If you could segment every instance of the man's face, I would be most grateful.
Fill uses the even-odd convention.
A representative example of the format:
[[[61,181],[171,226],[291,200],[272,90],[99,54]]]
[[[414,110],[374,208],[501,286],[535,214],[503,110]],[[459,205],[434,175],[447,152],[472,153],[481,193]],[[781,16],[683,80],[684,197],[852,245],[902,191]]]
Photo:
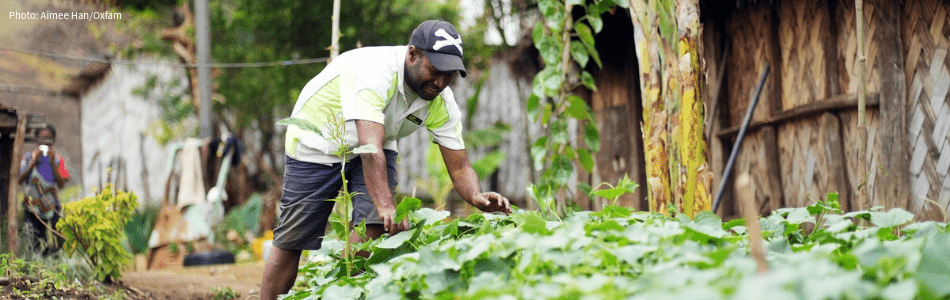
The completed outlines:
[[[406,64],[406,72],[405,81],[412,91],[425,100],[432,100],[436,98],[442,90],[452,83],[455,77],[456,71],[445,72],[437,70],[429,61],[427,57],[422,50],[411,47],[408,56]]]
[[[42,130],[41,128],[36,134],[36,142],[41,145],[46,145],[48,146],[53,144],[55,140],[55,137],[51,131],[47,130]]]

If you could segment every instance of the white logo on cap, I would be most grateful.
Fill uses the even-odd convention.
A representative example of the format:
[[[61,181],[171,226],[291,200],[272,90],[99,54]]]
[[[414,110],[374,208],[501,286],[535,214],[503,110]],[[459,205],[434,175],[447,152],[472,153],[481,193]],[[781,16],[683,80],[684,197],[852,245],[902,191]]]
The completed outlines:
[[[444,38],[443,40],[436,41],[433,47],[434,50],[438,50],[444,46],[453,45],[458,48],[460,53],[462,53],[462,49],[461,45],[462,41],[461,37],[457,38],[454,38],[442,28],[439,28],[433,35]]]

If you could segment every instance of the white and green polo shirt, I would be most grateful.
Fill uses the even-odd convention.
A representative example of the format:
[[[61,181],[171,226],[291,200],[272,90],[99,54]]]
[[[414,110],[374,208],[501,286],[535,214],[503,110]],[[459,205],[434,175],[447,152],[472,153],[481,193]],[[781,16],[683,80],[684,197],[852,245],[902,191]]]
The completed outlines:
[[[305,85],[296,102],[291,117],[305,119],[327,132],[327,122],[332,115],[341,116],[345,121],[346,132],[343,140],[352,147],[358,146],[358,136],[354,120],[364,120],[383,124],[385,129],[385,140],[383,148],[397,151],[397,140],[410,134],[423,125],[429,130],[435,142],[444,147],[455,150],[463,150],[461,115],[450,88],[446,87],[435,100],[427,101],[420,98],[404,84],[404,67],[408,46],[390,46],[386,47],[366,47],[352,50],[339,55],[324,70]],[[338,148],[338,144],[316,133],[288,125],[285,140],[285,151],[288,156],[301,161],[326,164],[341,162],[333,153]]]

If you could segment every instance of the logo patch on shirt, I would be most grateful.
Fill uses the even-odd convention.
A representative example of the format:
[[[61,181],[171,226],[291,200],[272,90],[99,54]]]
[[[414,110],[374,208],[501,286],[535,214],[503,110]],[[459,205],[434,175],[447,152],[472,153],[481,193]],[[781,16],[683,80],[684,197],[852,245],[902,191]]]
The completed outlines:
[[[412,122],[418,126],[419,126],[422,124],[422,120],[415,116],[411,114],[410,114],[405,118]]]

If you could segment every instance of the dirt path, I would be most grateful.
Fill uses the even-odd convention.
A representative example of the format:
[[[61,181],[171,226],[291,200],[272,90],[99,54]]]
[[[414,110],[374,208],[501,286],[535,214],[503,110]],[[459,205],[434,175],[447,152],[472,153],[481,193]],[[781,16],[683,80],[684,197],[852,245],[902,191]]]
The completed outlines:
[[[125,285],[139,289],[143,293],[150,294],[151,298],[160,300],[171,299],[212,299],[212,289],[216,287],[229,287],[240,294],[239,299],[257,299],[257,297],[248,297],[259,295],[261,280],[264,266],[264,262],[247,262],[238,264],[172,268],[168,269],[123,273],[122,281]]]

